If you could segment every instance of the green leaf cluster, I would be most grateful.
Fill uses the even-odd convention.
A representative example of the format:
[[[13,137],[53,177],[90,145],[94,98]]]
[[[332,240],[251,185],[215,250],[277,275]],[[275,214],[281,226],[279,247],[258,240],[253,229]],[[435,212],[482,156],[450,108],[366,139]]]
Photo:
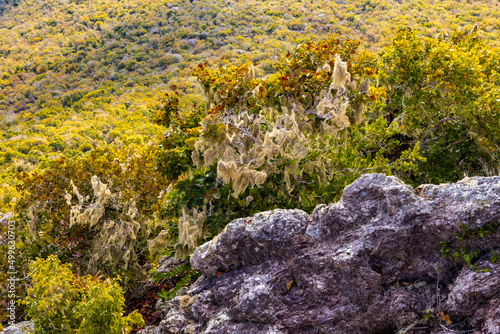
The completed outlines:
[[[496,232],[500,224],[499,222],[490,222],[482,226],[474,228],[469,227],[465,224],[461,224],[460,231],[456,233],[453,239],[448,241],[442,241],[440,250],[443,257],[448,258],[452,258],[462,263],[471,270],[478,271],[485,271],[473,263],[475,262],[482,253],[486,253],[473,248],[469,245],[471,241],[484,240],[484,238]],[[488,249],[485,252],[491,252],[490,261],[494,263],[498,262],[499,256],[496,250]]]
[[[166,278],[179,278],[178,281],[173,288],[168,291],[166,290],[162,290],[157,294],[158,298],[164,302],[169,300],[176,296],[182,288],[188,285],[193,281],[200,276],[200,273],[196,272],[192,270],[190,264],[182,264],[169,272],[165,274],[160,274],[155,276],[155,281],[158,282]]]
[[[500,94],[499,83],[500,64],[497,57],[498,49],[490,47],[478,34],[477,28],[470,31],[460,30],[453,31],[450,36],[441,35],[436,38],[427,38],[407,30],[399,32],[394,38],[393,43],[384,48],[380,56],[385,66],[381,77],[388,89],[388,102],[384,109],[385,117],[399,126],[403,134],[419,140],[426,161],[421,168],[425,172],[416,177],[420,183],[435,183],[455,181],[466,175],[475,174],[479,171],[496,173],[495,168],[488,170],[488,166],[495,166],[495,162],[498,158],[498,145],[500,138]]]
[[[36,333],[75,333],[86,334],[90,333],[115,334],[129,333],[133,325],[143,326],[144,322],[141,315],[135,311],[127,316],[123,316],[124,297],[117,279],[112,280],[89,276],[79,277],[73,274],[70,269],[70,265],[62,264],[56,256],[50,256],[46,259],[38,259],[29,266],[33,273],[32,278],[32,286],[28,289],[27,296],[22,302],[26,307],[28,315],[33,319]]]

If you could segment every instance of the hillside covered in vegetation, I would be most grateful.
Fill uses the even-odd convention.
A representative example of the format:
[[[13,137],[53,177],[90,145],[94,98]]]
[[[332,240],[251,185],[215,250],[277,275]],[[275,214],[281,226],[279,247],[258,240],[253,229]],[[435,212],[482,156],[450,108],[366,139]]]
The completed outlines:
[[[0,161],[2,174],[12,176],[11,172],[47,166],[47,161],[59,156],[76,157],[93,148],[115,142],[144,144],[161,130],[150,124],[151,113],[159,108],[162,95],[174,84],[186,93],[198,94],[197,86],[191,75],[192,68],[199,63],[219,64],[223,58],[237,64],[252,60],[259,75],[271,72],[274,58],[298,44],[333,34],[362,42],[362,48],[378,51],[389,42],[399,29],[410,28],[427,37],[433,37],[443,30],[448,31],[456,28],[471,29],[476,23],[489,45],[497,45],[500,13],[498,2],[492,1],[340,1],[290,2],[236,1],[103,1],[96,3],[81,1],[13,1],[2,1],[0,12],[0,112],[2,132]],[[3,204],[10,202],[11,197],[1,194]],[[4,176],[2,180],[12,185]]]
[[[11,1],[0,2],[0,211],[16,224],[16,269],[23,277],[39,267],[33,281],[23,280],[16,288],[20,299],[31,293],[18,309],[18,318],[27,314],[42,328],[55,319],[33,297],[51,272],[59,273],[59,279],[76,288],[60,297],[78,305],[81,296],[107,290],[120,308],[124,301],[116,297],[139,281],[154,276],[161,255],[188,258],[196,246],[218,234],[231,220],[274,208],[300,208],[310,213],[316,205],[338,200],[345,186],[363,174],[374,172],[395,175],[411,185],[457,181],[465,175],[490,175],[498,173],[500,129],[500,64],[499,55],[500,3],[492,1],[245,1],[48,1]],[[60,328],[83,328],[81,314],[89,311],[83,306],[56,311],[75,322],[59,323]],[[138,320],[136,313],[113,324],[117,333]],[[9,267],[8,243],[1,242],[2,265]],[[185,284],[197,275],[186,265],[182,274]],[[0,276],[2,294],[6,294],[6,269]],[[111,278],[91,281],[87,276],[99,273]],[[162,296],[167,299],[177,292],[180,285]]]

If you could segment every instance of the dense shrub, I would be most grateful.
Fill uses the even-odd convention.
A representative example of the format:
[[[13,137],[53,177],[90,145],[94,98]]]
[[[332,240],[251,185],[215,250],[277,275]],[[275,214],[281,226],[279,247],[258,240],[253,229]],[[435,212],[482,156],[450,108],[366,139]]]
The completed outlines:
[[[19,175],[20,183],[18,189],[21,195],[16,204],[15,210],[18,214],[19,224],[24,230],[18,235],[24,246],[23,255],[27,261],[36,257],[46,257],[52,254],[58,255],[63,261],[72,263],[78,272],[95,274],[99,270],[104,273],[113,275],[122,274],[126,282],[144,274],[136,254],[154,245],[150,239],[155,238],[162,229],[162,223],[155,215],[159,193],[167,186],[167,182],[155,169],[154,147],[131,146],[126,149],[103,148],[92,151],[89,155],[82,158],[56,160],[45,172],[23,173]]]
[[[226,63],[217,69],[211,69],[205,64],[199,65],[194,72],[200,83],[205,102],[204,110],[183,102],[178,91],[167,93],[163,109],[157,112],[155,122],[169,127],[161,139],[158,160],[159,168],[172,183],[162,202],[162,217],[178,229],[177,256],[186,256],[205,237],[213,237],[232,219],[275,208],[300,208],[310,212],[318,203],[326,203],[337,199],[346,185],[365,172],[409,173],[420,158],[418,144],[401,148],[397,128],[380,117],[367,119],[365,115],[367,108],[373,108],[386,97],[385,88],[376,86],[379,64],[376,56],[366,51],[358,51],[359,41],[341,40],[334,36],[324,40],[300,45],[294,51],[284,55],[274,64],[274,71],[263,78],[255,78],[254,65],[250,62],[237,66]]]
[[[123,315],[124,299],[121,288],[116,279],[112,280],[89,276],[79,277],[72,273],[69,265],[62,264],[57,257],[52,255],[45,259],[38,259],[30,265],[30,269],[33,273],[32,278],[32,286],[28,288],[27,296],[22,302],[26,307],[28,316],[33,320],[36,333],[63,333],[94,334],[118,334],[129,333],[133,325],[143,326],[144,322],[141,315],[135,311],[125,317]]]
[[[384,64],[382,79],[388,91],[388,100],[386,106],[380,110],[388,120],[398,127],[408,144],[418,140],[426,161],[420,163],[419,170],[414,173],[416,183],[435,183],[455,181],[466,175],[497,174],[500,133],[500,90],[498,84],[500,80],[500,62],[497,57],[500,50],[487,45],[475,28],[471,31],[457,29],[448,36],[442,34],[436,38],[421,37],[413,31],[405,30],[398,33],[391,44],[384,48],[381,57]]]

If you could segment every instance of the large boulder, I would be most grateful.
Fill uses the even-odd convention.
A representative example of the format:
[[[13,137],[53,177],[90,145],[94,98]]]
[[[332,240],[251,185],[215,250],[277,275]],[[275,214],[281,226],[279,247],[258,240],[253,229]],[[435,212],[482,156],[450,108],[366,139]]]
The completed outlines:
[[[500,221],[500,177],[484,178],[467,178],[454,184],[426,185],[414,189],[396,178],[377,174],[366,174],[346,188],[340,202],[316,207],[311,216],[300,210],[274,210],[231,222],[222,233],[211,241],[197,248],[191,259],[192,268],[204,274],[187,293],[168,302],[157,311],[163,320],[158,327],[160,333],[380,333],[444,333],[448,330],[460,331],[475,330],[484,333],[500,333],[500,264],[491,262],[493,250],[500,248],[500,234],[498,230],[461,241],[456,235],[462,231],[475,231],[489,223]],[[461,256],[444,258],[443,253],[463,255],[469,252],[476,252],[470,267],[465,266]]]

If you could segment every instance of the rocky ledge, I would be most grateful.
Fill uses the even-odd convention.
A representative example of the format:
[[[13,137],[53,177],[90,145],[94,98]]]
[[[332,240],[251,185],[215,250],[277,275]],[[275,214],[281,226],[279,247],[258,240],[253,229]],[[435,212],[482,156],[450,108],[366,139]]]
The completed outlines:
[[[454,184],[426,185],[414,189],[396,178],[377,174],[366,174],[346,188],[340,202],[316,207],[311,216],[300,210],[276,210],[257,214],[250,218],[234,220],[217,238],[197,248],[191,259],[192,267],[204,274],[188,291],[159,308],[159,316],[163,319],[155,333],[389,333],[444,333],[455,332],[500,333],[500,264],[495,259],[495,252],[500,253],[500,229],[494,228],[500,220],[500,177],[483,177],[467,178]],[[445,259],[443,252],[452,256]]]

